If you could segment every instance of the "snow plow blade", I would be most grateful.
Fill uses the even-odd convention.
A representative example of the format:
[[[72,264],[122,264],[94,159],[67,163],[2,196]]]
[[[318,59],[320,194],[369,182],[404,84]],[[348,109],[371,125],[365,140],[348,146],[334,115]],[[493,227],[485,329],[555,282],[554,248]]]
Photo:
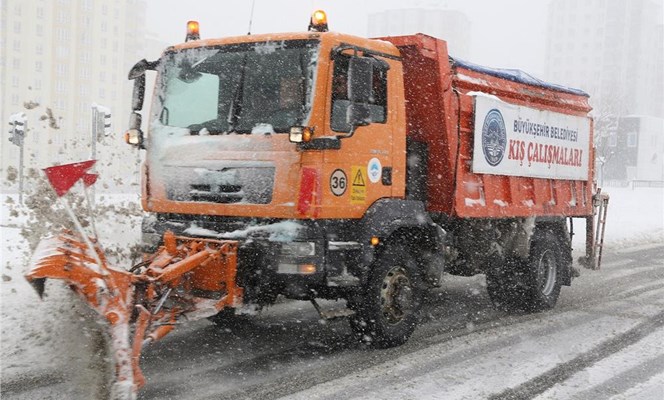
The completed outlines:
[[[100,247],[95,244],[93,250],[89,249],[84,240],[72,232],[66,231],[59,235],[43,239],[35,251],[26,277],[41,298],[44,293],[46,279],[61,279],[102,317],[101,321],[109,337],[115,371],[115,382],[111,390],[111,399],[133,399],[145,381],[138,363],[143,346],[159,339],[171,331],[184,315],[189,321],[212,316],[225,308],[239,307],[242,303],[243,290],[235,282],[237,267],[237,241],[176,237],[171,231],[165,234],[163,244],[157,252],[129,270],[120,269],[109,266]],[[130,331],[134,335],[130,341]]]

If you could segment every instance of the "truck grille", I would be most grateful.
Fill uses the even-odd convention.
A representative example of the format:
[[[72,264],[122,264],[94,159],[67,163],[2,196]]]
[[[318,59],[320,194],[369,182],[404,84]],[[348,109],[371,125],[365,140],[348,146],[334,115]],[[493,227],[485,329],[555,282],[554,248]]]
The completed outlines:
[[[167,195],[169,200],[196,202],[223,203],[269,204],[272,199],[274,176],[274,167],[230,167],[220,168],[178,167],[166,167],[165,170]]]

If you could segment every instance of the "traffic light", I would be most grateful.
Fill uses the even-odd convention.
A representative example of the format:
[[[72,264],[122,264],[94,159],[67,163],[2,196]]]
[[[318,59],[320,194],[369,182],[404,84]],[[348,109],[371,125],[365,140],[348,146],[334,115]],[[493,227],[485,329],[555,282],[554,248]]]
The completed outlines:
[[[106,113],[104,112],[103,114],[104,118],[103,122],[104,126],[103,130],[104,136],[109,136],[111,133],[111,115],[110,113]]]
[[[97,137],[97,141],[101,139],[102,132],[104,136],[108,136],[112,133],[111,130],[111,112],[110,108],[94,103],[92,104],[93,124],[93,134]]]
[[[10,142],[18,146],[22,146],[24,142],[27,121],[26,117],[24,113],[11,114],[9,123],[10,127],[9,132],[12,135],[8,138]]]

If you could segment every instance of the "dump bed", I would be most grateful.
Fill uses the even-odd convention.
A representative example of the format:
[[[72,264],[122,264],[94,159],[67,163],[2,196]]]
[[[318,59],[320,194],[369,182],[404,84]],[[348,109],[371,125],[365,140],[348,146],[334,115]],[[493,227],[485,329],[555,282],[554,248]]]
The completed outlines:
[[[557,216],[586,216],[592,213],[591,197],[594,156],[592,149],[592,121],[589,117],[588,95],[581,91],[546,83],[517,70],[496,70],[453,59],[448,55],[446,42],[429,36],[419,35],[382,38],[399,47],[403,61],[409,148],[421,151],[426,161],[426,201],[428,210],[453,216],[486,218],[542,215]]]

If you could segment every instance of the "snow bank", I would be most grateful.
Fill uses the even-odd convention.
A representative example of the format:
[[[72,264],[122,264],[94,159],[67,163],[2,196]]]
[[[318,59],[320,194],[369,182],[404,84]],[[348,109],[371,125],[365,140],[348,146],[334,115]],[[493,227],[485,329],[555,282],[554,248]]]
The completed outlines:
[[[646,244],[664,244],[664,188],[605,188],[602,190],[610,195],[607,217],[605,236],[605,248],[614,250]],[[575,231],[574,244],[578,249],[585,242],[585,224],[580,220],[575,220]]]

